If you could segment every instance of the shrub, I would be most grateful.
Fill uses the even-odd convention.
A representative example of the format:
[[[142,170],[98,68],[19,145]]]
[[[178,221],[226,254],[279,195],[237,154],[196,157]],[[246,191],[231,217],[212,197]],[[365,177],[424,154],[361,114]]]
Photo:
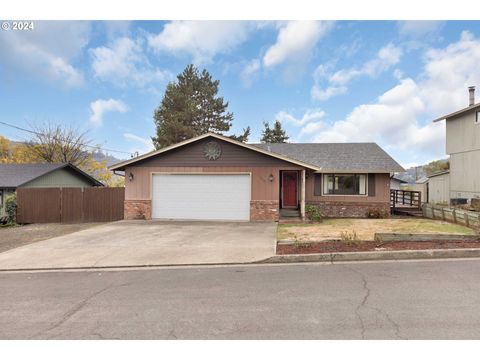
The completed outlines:
[[[299,240],[297,235],[295,233],[294,238],[294,244],[293,244],[295,248],[299,249],[300,248],[307,248],[311,246],[311,244],[306,242],[303,242]]]
[[[379,219],[388,217],[388,213],[377,208],[372,208],[367,210],[366,215],[367,218],[372,218]]]
[[[308,220],[315,222],[321,222],[322,220],[323,215],[320,210],[318,206],[310,204],[307,204],[305,207],[305,214]]]
[[[9,223],[15,223],[16,219],[16,215],[17,203],[16,193],[8,194],[5,198],[5,210],[8,220]]]
[[[350,231],[352,232],[344,231],[342,231],[340,235],[341,238],[340,241],[348,245],[354,244],[358,244],[360,241],[355,230]]]

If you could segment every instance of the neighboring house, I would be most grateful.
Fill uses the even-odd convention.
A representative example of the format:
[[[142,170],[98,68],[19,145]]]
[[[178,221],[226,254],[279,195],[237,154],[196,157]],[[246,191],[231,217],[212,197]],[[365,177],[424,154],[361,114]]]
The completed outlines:
[[[208,133],[111,166],[109,170],[125,172],[125,219],[152,219],[247,220],[277,220],[281,214],[295,212],[303,218],[306,204],[317,204],[326,217],[365,217],[368,209],[375,208],[389,213],[390,173],[405,170],[375,143],[338,143],[330,144],[318,143],[296,144],[292,143],[278,144],[245,144],[220,135]]]
[[[393,190],[400,190],[402,185],[408,184],[408,182],[401,179],[395,178],[393,175],[390,179],[390,189]]]
[[[428,185],[428,202],[434,204],[449,204],[450,175],[448,170],[433,174],[429,176]]]
[[[450,156],[450,170],[449,201],[452,203],[465,203],[470,202],[472,198],[480,198],[480,103],[475,103],[475,87],[469,87],[469,106],[453,113],[437,118],[434,122],[446,120],[446,151]]]
[[[60,164],[0,164],[0,216],[4,215],[4,203],[6,195],[13,192],[18,188],[34,188],[57,187],[80,187],[103,186],[103,184],[73,165],[66,163]]]

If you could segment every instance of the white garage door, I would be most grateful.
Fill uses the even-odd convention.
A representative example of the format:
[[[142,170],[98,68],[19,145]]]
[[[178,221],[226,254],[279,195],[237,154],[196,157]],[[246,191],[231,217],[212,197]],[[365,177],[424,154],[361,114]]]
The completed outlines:
[[[251,179],[249,174],[170,174],[153,174],[152,203],[152,217],[158,219],[184,219],[207,220],[250,220]]]

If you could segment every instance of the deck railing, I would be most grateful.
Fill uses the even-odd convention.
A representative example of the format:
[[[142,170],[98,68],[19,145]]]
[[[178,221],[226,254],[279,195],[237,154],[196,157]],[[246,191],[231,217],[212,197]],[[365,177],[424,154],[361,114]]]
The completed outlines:
[[[421,209],[421,192],[417,191],[401,190],[393,190],[393,188],[390,192],[390,204],[392,209],[399,208],[416,208]]]

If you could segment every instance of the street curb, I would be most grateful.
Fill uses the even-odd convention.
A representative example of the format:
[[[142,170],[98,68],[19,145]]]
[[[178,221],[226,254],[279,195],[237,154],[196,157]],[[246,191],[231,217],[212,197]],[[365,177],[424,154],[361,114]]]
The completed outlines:
[[[446,249],[424,250],[410,250],[388,251],[348,252],[326,253],[291,255],[277,255],[256,263],[291,263],[314,262],[329,262],[360,261],[383,260],[433,259],[458,258],[469,258],[480,257],[480,248],[469,248],[467,249]]]
[[[425,250],[408,250],[392,251],[370,252],[348,252],[326,253],[291,255],[276,255],[266,259],[249,262],[219,263],[189,264],[159,264],[137,265],[123,265],[75,267],[33,268],[14,268],[0,269],[0,273],[19,272],[38,272],[61,271],[77,271],[86,270],[91,271],[112,270],[147,269],[164,268],[197,267],[226,266],[226,265],[237,266],[242,266],[268,264],[323,262],[328,262],[333,263],[338,262],[384,260],[404,260],[427,259],[469,258],[480,258],[480,248],[469,248],[467,249],[447,249]]]

